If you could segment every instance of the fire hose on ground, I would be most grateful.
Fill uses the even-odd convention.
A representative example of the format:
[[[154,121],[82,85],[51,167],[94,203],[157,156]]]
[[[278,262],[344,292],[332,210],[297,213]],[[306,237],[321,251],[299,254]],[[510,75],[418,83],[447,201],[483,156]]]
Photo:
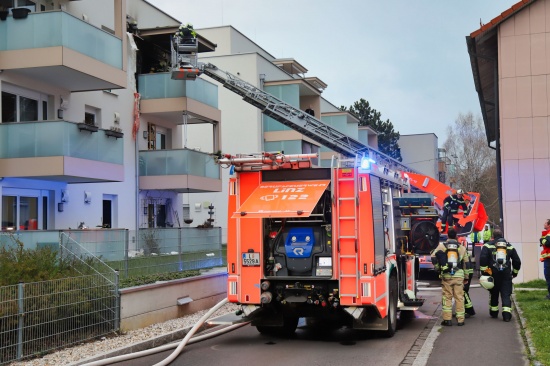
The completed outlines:
[[[107,365],[118,362],[125,361],[158,353],[171,349],[176,348],[169,356],[160,362],[155,364],[154,366],[163,366],[167,365],[175,359],[181,352],[186,345],[209,339],[236,329],[248,324],[249,322],[238,323],[227,327],[201,336],[193,337],[195,333],[212,315],[216,311],[228,302],[228,298],[225,298],[204,314],[179,343],[173,343],[133,353],[113,357],[84,364],[83,366],[94,366]]]

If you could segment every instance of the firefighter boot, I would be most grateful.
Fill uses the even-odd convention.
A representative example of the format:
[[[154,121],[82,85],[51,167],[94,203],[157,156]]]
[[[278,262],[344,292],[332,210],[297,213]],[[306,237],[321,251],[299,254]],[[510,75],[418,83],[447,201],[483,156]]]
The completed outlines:
[[[512,315],[510,312],[504,312],[502,313],[503,321],[507,322],[511,321]]]
[[[490,310],[490,316],[493,318],[497,318],[498,316],[498,310]]]
[[[442,326],[452,326],[452,321],[450,320],[443,320],[441,323]]]

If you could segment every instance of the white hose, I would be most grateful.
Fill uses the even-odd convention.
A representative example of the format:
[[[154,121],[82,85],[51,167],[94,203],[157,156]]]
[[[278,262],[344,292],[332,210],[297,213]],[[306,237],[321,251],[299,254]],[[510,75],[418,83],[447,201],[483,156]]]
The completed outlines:
[[[165,351],[171,349],[178,347],[170,356],[156,365],[166,365],[174,359],[181,351],[186,344],[191,344],[223,334],[248,324],[250,322],[245,322],[232,325],[207,334],[191,338],[192,336],[197,330],[214,312],[227,303],[228,299],[226,298],[219,303],[207,312],[195,325],[187,334],[185,338],[179,343],[173,343],[133,353],[117,356],[110,358],[99,360],[84,364],[83,366],[100,366],[112,364],[117,362],[126,361],[132,359],[146,356]]]
[[[181,352],[181,351],[185,346],[194,333],[200,328],[205,321],[209,319],[212,314],[228,302],[228,298],[225,298],[207,312],[195,325],[187,334],[183,339],[178,346],[167,358],[153,366],[163,366],[167,365],[175,359]]]

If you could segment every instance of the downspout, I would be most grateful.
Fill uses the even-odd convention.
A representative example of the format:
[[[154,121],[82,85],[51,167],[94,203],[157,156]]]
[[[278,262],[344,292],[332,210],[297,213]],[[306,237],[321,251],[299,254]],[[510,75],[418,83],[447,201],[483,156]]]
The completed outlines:
[[[493,62],[494,84],[494,117],[495,139],[495,149],[488,142],[488,147],[496,150],[497,183],[497,187],[499,206],[499,226],[504,235],[503,207],[502,190],[501,156],[500,138],[499,119],[499,108],[498,77],[498,63],[496,58],[483,55],[471,51],[469,46],[468,51],[469,55],[478,58],[487,60]],[[487,104],[480,96],[480,103]]]

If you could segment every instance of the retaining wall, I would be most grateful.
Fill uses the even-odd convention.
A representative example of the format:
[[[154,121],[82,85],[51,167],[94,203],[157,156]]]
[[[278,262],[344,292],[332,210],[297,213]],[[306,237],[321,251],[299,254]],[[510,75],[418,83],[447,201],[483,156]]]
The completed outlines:
[[[215,273],[193,277],[122,289],[120,290],[121,298],[121,323],[120,327],[122,331],[127,331],[146,327],[152,324],[159,323],[213,307],[227,296],[227,273]],[[178,300],[185,304],[178,306]]]

